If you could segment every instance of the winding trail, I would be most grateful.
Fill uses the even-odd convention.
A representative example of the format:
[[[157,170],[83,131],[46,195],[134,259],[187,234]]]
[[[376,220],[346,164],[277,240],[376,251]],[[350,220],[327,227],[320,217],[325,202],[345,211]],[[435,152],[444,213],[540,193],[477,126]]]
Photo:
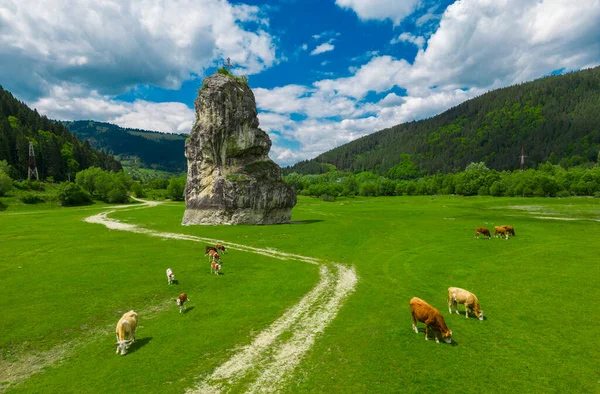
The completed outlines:
[[[214,370],[211,375],[198,377],[199,383],[186,391],[187,394],[228,392],[243,379],[251,382],[247,391],[252,393],[273,392],[280,390],[293,371],[315,342],[317,338],[334,319],[346,299],[355,289],[358,279],[354,268],[309,257],[268,248],[259,248],[203,237],[144,229],[132,224],[123,223],[107,216],[117,210],[113,209],[84,219],[88,223],[101,224],[112,230],[132,232],[165,239],[172,239],[211,243],[226,243],[229,249],[259,254],[282,260],[294,260],[306,263],[319,265],[320,280],[315,287],[267,328],[254,337],[251,343],[234,352],[228,360]],[[114,208],[124,208],[137,209],[155,206],[161,203],[137,199],[144,204],[140,207],[120,206]]]

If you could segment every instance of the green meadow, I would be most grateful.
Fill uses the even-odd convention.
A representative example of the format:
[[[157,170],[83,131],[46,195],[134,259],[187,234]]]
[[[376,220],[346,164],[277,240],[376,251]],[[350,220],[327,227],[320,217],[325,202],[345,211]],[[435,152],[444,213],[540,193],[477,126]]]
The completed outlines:
[[[509,198],[436,196],[351,198],[328,202],[301,196],[292,214],[292,224],[271,226],[180,226],[185,204],[168,202],[158,206],[118,210],[108,217],[146,229],[205,237],[261,248],[269,248],[353,266],[359,278],[356,288],[281,387],[271,388],[279,392],[351,393],[364,392],[496,392],[583,393],[600,391],[600,353],[594,327],[600,319],[600,267],[598,253],[600,198]],[[28,207],[3,198],[7,206],[0,214],[0,391],[15,393],[183,393],[211,373],[301,299],[319,282],[319,266],[234,250],[223,256],[222,276],[210,275],[203,243],[151,237],[141,234],[111,230],[82,220],[112,207],[106,204],[60,209],[50,202]],[[453,334],[453,345],[424,340],[424,324],[417,335],[412,329],[408,301],[416,295],[440,310]],[[486,320],[448,314],[446,298],[448,286],[462,287],[478,295]],[[126,356],[116,355],[114,327],[122,314],[132,309],[138,312],[140,320],[135,342]],[[515,226],[516,236],[509,239],[474,239],[475,227]],[[187,310],[181,315],[173,299],[182,291],[190,297]],[[252,382],[244,379],[224,391],[245,392]],[[179,283],[168,286],[164,270],[171,267]]]

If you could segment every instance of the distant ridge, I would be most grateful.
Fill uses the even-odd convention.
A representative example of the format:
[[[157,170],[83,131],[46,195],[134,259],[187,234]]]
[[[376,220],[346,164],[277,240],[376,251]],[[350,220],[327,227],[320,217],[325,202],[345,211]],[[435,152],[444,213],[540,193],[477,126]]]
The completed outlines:
[[[72,132],[80,138],[89,142],[92,146],[98,149],[104,149],[118,157],[124,166],[156,169],[172,172],[181,172],[187,170],[187,163],[184,153],[184,147],[187,134],[174,134],[127,128],[123,128],[110,123],[87,120],[67,121],[63,122],[68,128]]]
[[[462,170],[471,162],[484,161],[489,168],[500,170],[513,170],[519,168],[519,156],[523,147],[527,156],[526,166],[530,168],[546,161],[572,166],[597,160],[600,144],[600,66],[592,69],[545,77],[534,81],[492,91],[458,105],[432,118],[402,124],[376,132],[326,152],[313,159],[300,162],[283,170],[287,174],[294,172],[304,174],[328,172],[332,165],[341,170],[356,172],[366,170],[382,174],[401,161],[400,154],[408,154],[424,173],[447,172]]]

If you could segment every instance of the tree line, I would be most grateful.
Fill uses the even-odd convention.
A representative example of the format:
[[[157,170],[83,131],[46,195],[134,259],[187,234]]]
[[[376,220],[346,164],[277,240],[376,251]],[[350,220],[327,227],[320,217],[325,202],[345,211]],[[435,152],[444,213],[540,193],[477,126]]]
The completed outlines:
[[[83,142],[69,132],[65,126],[38,114],[36,110],[32,110],[14,97],[0,86],[0,160],[5,160],[10,166],[11,178],[18,179],[27,178],[29,163],[29,143],[33,142],[38,173],[41,179],[51,178],[58,181],[67,180],[74,177],[77,171],[93,166],[107,170],[118,171],[122,169],[121,164],[112,156],[103,151],[95,151],[87,141]]]
[[[397,172],[388,172],[387,177],[368,171],[356,173],[333,170],[320,174],[304,174],[292,173],[284,176],[284,180],[293,186],[298,194],[307,196],[320,197],[324,200],[333,200],[339,196],[384,196],[452,194],[469,196],[478,195],[506,196],[545,197],[590,196],[600,197],[600,169],[598,165],[586,167],[577,167],[567,168],[547,162],[539,165],[537,169],[528,169],[524,171],[499,171],[488,168],[484,162],[472,162],[463,171],[454,173],[413,176],[398,176]]]

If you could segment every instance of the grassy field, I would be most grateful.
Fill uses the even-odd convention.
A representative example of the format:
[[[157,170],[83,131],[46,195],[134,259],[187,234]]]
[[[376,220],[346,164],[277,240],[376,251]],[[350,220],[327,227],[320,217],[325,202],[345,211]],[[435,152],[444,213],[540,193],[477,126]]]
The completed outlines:
[[[597,247],[600,206],[599,199],[468,198],[424,197],[352,198],[331,203],[300,197],[290,225],[260,226],[181,227],[184,204],[169,203],[154,207],[112,213],[110,217],[148,229],[215,238],[255,247],[272,248],[354,266],[360,278],[355,291],[282,387],[275,388],[285,392],[600,392],[599,352],[593,326],[599,320],[600,276]],[[283,261],[256,254],[233,250],[224,257],[223,276],[209,275],[202,244],[179,240],[162,240],[138,234],[113,231],[81,220],[108,207],[103,204],[79,208],[25,207],[12,211],[10,207],[0,214],[0,387],[10,392],[117,392],[148,393],[183,392],[228,359],[235,348],[247,344],[319,282],[318,266],[294,261]],[[454,334],[453,346],[424,340],[423,325],[418,335],[412,331],[408,302],[413,295],[424,299],[441,311]],[[487,318],[483,321],[447,314],[446,289],[450,286],[465,287],[477,295]],[[141,325],[130,354],[124,357],[114,355],[114,326],[122,313],[132,308],[139,312]],[[517,236],[511,239],[473,240],[475,226],[514,225]],[[16,385],[4,371],[18,371],[46,367]],[[186,314],[179,314],[173,299],[183,290],[192,298]],[[164,272],[170,266],[175,272],[180,284],[168,287]],[[245,391],[251,382],[243,379],[232,391]]]

